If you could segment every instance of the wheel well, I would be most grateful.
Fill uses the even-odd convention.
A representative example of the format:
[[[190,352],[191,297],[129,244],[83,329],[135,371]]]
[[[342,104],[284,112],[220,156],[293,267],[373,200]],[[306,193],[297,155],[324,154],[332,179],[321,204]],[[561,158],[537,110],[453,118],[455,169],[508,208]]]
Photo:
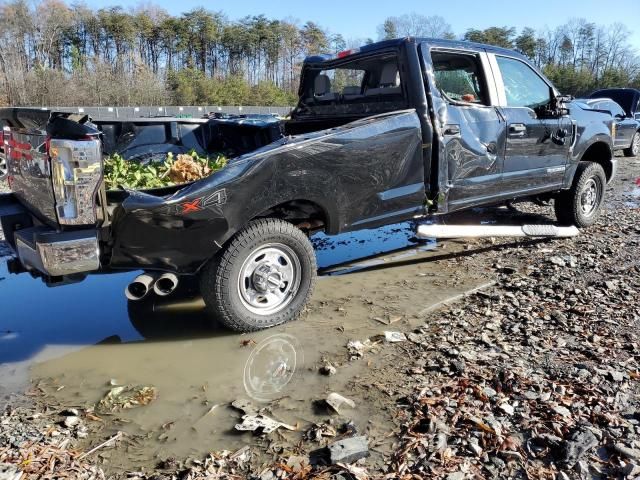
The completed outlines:
[[[610,180],[613,174],[612,153],[610,146],[603,142],[596,142],[589,147],[582,156],[581,161],[587,161],[600,164],[604,170],[608,182]]]
[[[316,203],[305,200],[292,200],[272,207],[259,214],[254,218],[278,218],[289,222],[297,226],[303,230],[312,231],[325,230],[327,223],[327,215],[324,209]]]

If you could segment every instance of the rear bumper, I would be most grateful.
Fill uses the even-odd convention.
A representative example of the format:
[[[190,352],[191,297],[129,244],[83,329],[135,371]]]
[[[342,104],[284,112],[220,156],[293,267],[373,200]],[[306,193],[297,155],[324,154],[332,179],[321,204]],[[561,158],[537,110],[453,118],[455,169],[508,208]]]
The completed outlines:
[[[20,204],[13,194],[0,195],[0,223],[6,239],[25,270],[39,273],[48,277],[57,277],[85,273],[98,270],[100,266],[99,244],[96,229],[67,232],[57,231],[47,226],[34,224],[34,220],[25,207]]]

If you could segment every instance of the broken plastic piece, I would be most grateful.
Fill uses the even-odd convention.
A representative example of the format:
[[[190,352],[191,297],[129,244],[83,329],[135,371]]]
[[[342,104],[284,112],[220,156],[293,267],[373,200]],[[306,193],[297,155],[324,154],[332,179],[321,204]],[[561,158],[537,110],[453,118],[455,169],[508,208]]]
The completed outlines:
[[[240,398],[231,403],[231,406],[239,410],[248,415],[256,415],[258,412],[258,408],[253,405],[249,400],[244,398]]]
[[[406,341],[407,339],[406,335],[404,333],[395,331],[385,331],[384,333],[386,342],[392,343],[396,343]]]
[[[327,397],[325,401],[333,410],[339,414],[341,413],[341,408],[346,405],[351,408],[355,408],[356,405],[354,401],[332,391]]]
[[[269,434],[281,427],[292,431],[296,430],[296,427],[280,422],[263,415],[245,415],[242,418],[242,424],[235,424],[235,429],[241,431],[256,431],[261,429],[263,433]]]

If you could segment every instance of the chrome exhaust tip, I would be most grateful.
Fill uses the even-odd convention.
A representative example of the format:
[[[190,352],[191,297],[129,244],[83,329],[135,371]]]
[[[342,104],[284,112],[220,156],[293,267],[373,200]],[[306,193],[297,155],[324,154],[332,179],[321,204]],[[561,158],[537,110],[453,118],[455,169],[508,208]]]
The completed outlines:
[[[152,289],[157,278],[150,274],[145,273],[138,276],[131,282],[127,286],[125,290],[125,295],[127,299],[133,301],[137,301],[143,299]]]
[[[178,285],[179,280],[176,274],[170,273],[165,273],[159,276],[153,285],[153,290],[158,296],[163,297],[171,294],[175,290]]]

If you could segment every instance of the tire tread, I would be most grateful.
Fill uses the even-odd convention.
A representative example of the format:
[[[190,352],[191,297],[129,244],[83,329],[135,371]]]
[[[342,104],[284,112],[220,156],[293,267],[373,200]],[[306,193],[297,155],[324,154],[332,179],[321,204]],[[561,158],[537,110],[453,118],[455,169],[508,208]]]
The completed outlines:
[[[595,223],[601,209],[606,188],[606,176],[604,170],[600,164],[593,162],[584,161],[579,163],[574,178],[572,187],[568,190],[564,191],[557,195],[554,201],[554,209],[557,220],[562,225],[574,225],[580,228],[587,227]],[[598,209],[592,216],[587,219],[583,218],[579,211],[578,194],[582,189],[587,180],[595,176],[599,176],[602,184],[602,196]]]
[[[252,220],[247,226],[236,234],[223,250],[206,265],[201,274],[201,292],[208,309],[213,315],[216,320],[235,331],[248,332],[260,330],[264,328],[288,322],[299,318],[315,287],[317,266],[313,247],[304,233],[292,224],[282,220],[271,218]],[[230,288],[233,288],[233,279],[231,279],[231,269],[238,259],[243,250],[248,248],[253,244],[257,244],[267,236],[282,236],[283,243],[287,240],[295,242],[303,249],[310,264],[311,271],[309,285],[302,299],[294,299],[293,303],[299,303],[302,307],[291,310],[291,304],[282,310],[268,317],[268,321],[249,322],[238,315],[230,302]],[[300,258],[301,264],[306,259]]]

